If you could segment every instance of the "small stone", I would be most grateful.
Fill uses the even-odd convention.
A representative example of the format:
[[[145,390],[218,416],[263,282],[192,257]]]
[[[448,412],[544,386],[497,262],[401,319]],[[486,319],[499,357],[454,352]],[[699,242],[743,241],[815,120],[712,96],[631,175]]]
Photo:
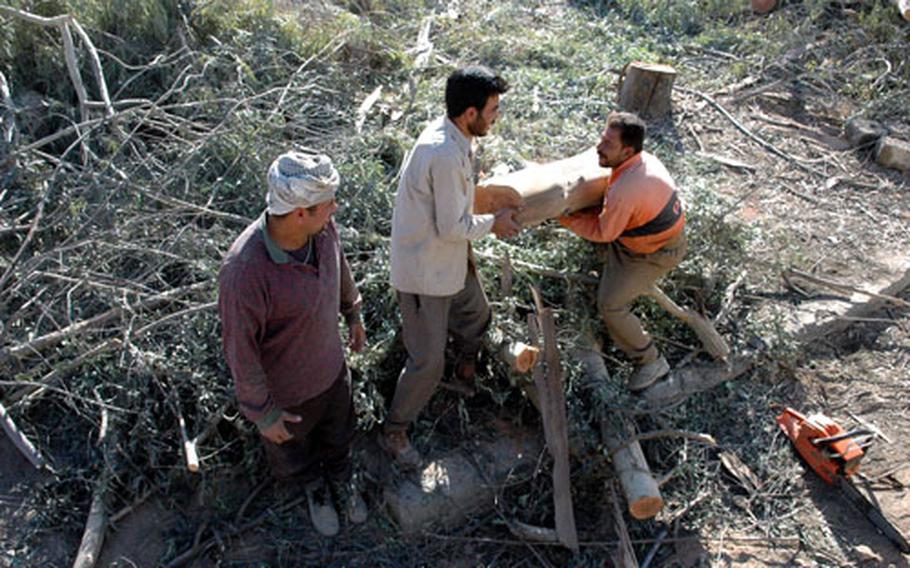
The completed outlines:
[[[878,140],[887,134],[885,127],[880,122],[862,118],[855,118],[848,120],[845,129],[845,134],[847,139],[854,147],[858,147],[870,145]]]
[[[899,170],[904,171],[910,170],[910,143],[905,141],[890,137],[884,137],[879,140],[876,152],[876,161],[882,166]]]
[[[853,548],[853,551],[861,562],[866,563],[879,563],[883,562],[882,556],[875,552],[867,545],[858,545]]]

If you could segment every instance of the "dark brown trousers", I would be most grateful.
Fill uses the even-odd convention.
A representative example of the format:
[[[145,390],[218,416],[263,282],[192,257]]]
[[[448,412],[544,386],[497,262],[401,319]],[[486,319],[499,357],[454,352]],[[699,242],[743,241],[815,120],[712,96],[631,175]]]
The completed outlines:
[[[351,447],[355,423],[352,398],[351,375],[346,365],[338,378],[328,390],[298,405],[283,410],[301,417],[300,423],[284,423],[294,438],[282,444],[275,444],[262,437],[267,458],[274,476],[280,480],[292,479],[305,484],[322,476],[330,479],[347,480],[351,474]]]

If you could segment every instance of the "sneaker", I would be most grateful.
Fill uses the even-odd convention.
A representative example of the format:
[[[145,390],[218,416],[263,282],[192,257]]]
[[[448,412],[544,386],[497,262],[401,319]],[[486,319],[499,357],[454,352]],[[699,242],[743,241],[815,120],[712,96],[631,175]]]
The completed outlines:
[[[329,537],[337,535],[339,531],[339,521],[337,513],[332,503],[331,495],[328,487],[324,479],[321,478],[308,484],[305,488],[311,521],[314,527],[321,535]]]
[[[379,445],[400,465],[407,468],[417,468],[420,464],[421,460],[421,456],[411,444],[405,431],[393,431],[380,434],[379,439]]]
[[[632,391],[639,391],[645,389],[653,384],[659,379],[667,375],[670,369],[669,364],[663,356],[659,356],[657,360],[637,368],[628,381],[628,388]]]
[[[350,480],[330,480],[329,483],[333,494],[347,522],[354,524],[360,524],[366,521],[368,514],[367,507],[355,483]]]

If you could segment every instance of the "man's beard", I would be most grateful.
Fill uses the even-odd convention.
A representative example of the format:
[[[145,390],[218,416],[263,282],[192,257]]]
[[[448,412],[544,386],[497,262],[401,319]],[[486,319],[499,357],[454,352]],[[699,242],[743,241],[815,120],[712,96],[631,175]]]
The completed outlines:
[[[478,137],[482,137],[487,135],[492,124],[493,123],[487,124],[479,115],[475,120],[468,125],[468,129],[472,136]]]

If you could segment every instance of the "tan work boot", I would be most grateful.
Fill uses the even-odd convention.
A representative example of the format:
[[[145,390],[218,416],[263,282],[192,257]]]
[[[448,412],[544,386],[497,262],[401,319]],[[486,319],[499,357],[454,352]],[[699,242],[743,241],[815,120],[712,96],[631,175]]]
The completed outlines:
[[[360,524],[366,521],[368,514],[368,509],[355,483],[350,480],[330,480],[329,484],[339,506],[339,510],[343,513],[346,522],[353,524]]]
[[[417,468],[420,464],[421,460],[421,456],[411,444],[405,431],[404,430],[381,433],[379,437],[379,445],[400,465],[407,468]]]
[[[638,391],[643,390],[655,383],[659,379],[667,375],[670,369],[669,364],[663,356],[659,356],[656,360],[637,368],[628,380],[628,388],[632,391]]]
[[[321,478],[307,484],[305,489],[310,517],[314,527],[321,535],[329,537],[337,535],[339,531],[339,521],[337,513],[332,503],[331,495],[328,486],[323,478]]]

